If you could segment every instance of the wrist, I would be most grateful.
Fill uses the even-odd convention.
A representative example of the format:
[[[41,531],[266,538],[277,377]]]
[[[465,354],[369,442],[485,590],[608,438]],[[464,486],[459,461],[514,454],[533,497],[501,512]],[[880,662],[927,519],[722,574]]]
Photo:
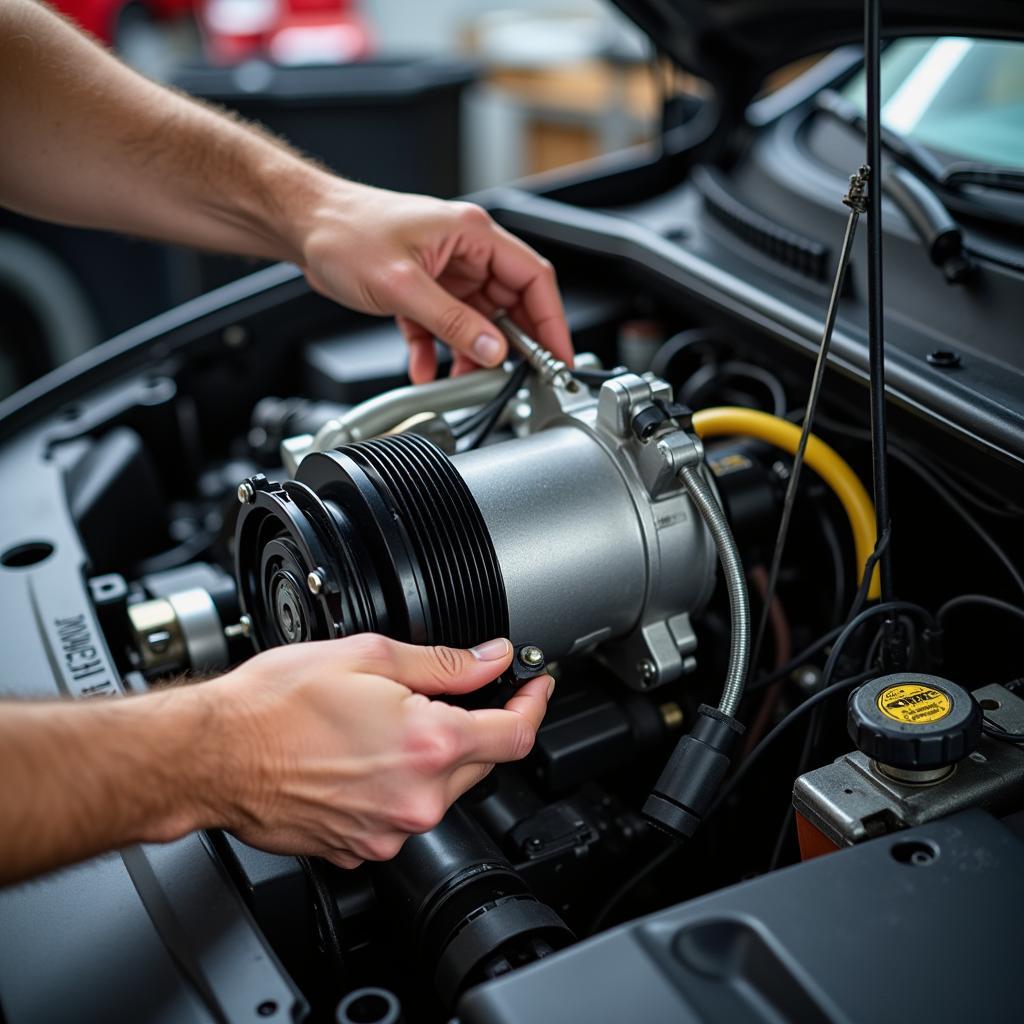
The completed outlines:
[[[294,263],[303,268],[309,266],[312,241],[326,229],[332,232],[335,247],[344,243],[348,211],[356,205],[356,194],[361,187],[336,176],[311,163],[300,160],[287,153],[282,153],[280,164],[268,168],[265,193],[270,198],[269,229],[275,239],[279,258]]]
[[[133,737],[137,755],[136,771],[138,799],[137,839],[146,842],[167,842],[197,830],[218,825],[218,808],[223,782],[219,765],[217,709],[201,683],[126,699],[118,709],[129,721],[124,724]],[[132,768],[130,756],[126,768]]]

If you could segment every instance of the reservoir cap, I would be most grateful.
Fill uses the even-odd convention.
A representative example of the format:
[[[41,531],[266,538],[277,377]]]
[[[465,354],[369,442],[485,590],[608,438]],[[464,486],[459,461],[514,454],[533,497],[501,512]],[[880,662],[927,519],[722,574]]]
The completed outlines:
[[[909,771],[929,771],[950,765],[964,758],[977,747],[982,733],[982,710],[970,693],[958,685],[940,677],[922,673],[905,672],[886,675],[865,683],[850,695],[848,707],[848,731],[858,749],[878,763]]]

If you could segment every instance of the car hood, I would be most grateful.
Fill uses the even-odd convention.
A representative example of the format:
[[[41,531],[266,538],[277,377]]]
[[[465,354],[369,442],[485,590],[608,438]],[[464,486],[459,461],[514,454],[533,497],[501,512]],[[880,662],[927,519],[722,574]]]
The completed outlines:
[[[653,41],[656,46],[685,69],[709,81],[715,89],[721,112],[720,129],[739,117],[761,87],[767,74],[798,58],[862,40],[864,28],[864,0],[613,0]],[[1024,38],[1024,21],[1020,0],[884,0],[882,7],[882,36],[949,35]]]

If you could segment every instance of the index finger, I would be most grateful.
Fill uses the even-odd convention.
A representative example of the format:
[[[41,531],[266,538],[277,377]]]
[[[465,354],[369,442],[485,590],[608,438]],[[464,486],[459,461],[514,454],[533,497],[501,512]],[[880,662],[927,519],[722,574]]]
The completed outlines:
[[[518,760],[526,756],[532,748],[538,730],[546,712],[549,698],[554,686],[554,680],[549,676],[541,676],[526,682],[502,709],[482,709],[469,712],[468,748],[462,762],[491,764]]]
[[[571,366],[573,359],[573,347],[554,271],[550,263],[523,242],[495,224],[496,241],[490,264],[491,272],[496,280],[519,295],[521,307],[532,327],[531,333],[540,344]]]

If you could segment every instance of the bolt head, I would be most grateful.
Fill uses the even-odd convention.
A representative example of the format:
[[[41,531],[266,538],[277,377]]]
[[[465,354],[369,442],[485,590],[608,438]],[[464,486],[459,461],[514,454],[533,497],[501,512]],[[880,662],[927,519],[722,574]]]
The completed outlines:
[[[248,504],[252,502],[255,495],[255,491],[250,481],[246,480],[239,484],[237,491],[238,500],[240,504]]]
[[[650,659],[643,659],[637,664],[637,669],[644,683],[650,683],[656,678],[657,672],[657,668],[654,662]]]
[[[521,663],[531,668],[538,668],[544,665],[545,661],[545,657],[543,651],[538,647],[534,645],[527,645],[521,649],[518,656]]]
[[[307,576],[307,586],[311,594],[315,595],[319,595],[323,589],[324,581],[323,577],[320,572],[313,570]]]

